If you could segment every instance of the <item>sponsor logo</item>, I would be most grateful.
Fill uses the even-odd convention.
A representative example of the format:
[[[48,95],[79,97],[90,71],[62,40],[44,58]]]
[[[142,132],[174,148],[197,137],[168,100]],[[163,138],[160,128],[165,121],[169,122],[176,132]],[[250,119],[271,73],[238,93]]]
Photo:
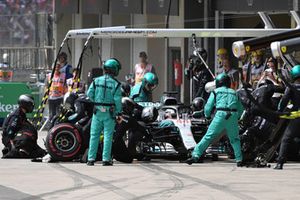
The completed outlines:
[[[76,35],[81,35],[85,36],[86,35],[90,35],[90,32],[77,32]]]
[[[4,104],[0,102],[0,114],[1,112],[5,112],[9,113],[18,108],[18,104]]]
[[[147,30],[124,30],[126,31],[120,30],[115,30],[117,31],[111,30],[113,31],[108,30],[104,30],[99,32],[101,33],[99,34],[147,34],[145,35],[150,34],[157,34],[157,31]]]
[[[138,102],[139,105],[145,107],[156,107],[157,108],[161,106],[162,105],[158,102]]]

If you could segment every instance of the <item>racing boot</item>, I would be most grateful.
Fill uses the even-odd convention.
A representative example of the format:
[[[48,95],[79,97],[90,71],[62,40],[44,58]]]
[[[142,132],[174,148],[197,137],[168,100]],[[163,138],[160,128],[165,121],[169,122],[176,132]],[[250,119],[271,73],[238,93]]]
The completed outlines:
[[[113,164],[113,162],[111,161],[103,161],[102,164],[104,166],[112,166]]]
[[[94,166],[94,162],[96,161],[88,161],[87,164],[87,166]]]
[[[195,157],[190,157],[192,158],[188,158],[187,160],[183,161],[189,165],[192,165],[194,163],[203,163],[203,160]]]
[[[246,166],[244,162],[243,161],[239,161],[235,164],[237,164],[237,167],[241,167]]]
[[[283,168],[283,162],[278,162],[274,168],[276,170],[282,170]]]

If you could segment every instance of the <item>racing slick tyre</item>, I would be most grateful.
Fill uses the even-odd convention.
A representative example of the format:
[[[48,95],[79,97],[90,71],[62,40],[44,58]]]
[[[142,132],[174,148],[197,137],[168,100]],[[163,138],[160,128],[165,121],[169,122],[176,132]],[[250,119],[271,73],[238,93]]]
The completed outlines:
[[[83,137],[81,132],[75,125],[67,123],[63,123],[55,126],[51,129],[50,130],[46,138],[46,147],[48,152],[51,156],[53,160],[58,161],[70,161],[78,157],[79,154],[81,153],[83,141]]]

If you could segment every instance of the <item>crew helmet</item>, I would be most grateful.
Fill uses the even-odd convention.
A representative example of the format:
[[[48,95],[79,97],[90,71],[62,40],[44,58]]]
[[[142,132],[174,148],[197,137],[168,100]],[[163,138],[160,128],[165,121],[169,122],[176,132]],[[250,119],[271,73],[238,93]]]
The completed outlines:
[[[18,100],[18,103],[19,107],[23,108],[24,110],[25,108],[26,113],[31,113],[33,111],[34,107],[34,99],[32,95],[26,94],[24,94],[20,96]]]
[[[203,110],[205,104],[205,100],[201,97],[197,97],[193,100],[192,105],[193,112],[194,111],[199,111]]]
[[[144,76],[142,80],[142,83],[147,90],[150,91],[154,90],[158,84],[158,80],[157,76],[153,73],[151,72],[147,72]]]
[[[231,83],[230,77],[225,73],[222,73],[217,76],[215,82],[216,80],[216,86],[217,88],[220,87],[224,86],[228,88],[230,87]]]
[[[108,59],[107,62],[106,60],[103,66],[103,69],[114,76],[118,76],[119,72],[121,69],[121,65],[119,61],[115,58],[110,58],[112,59]]]
[[[295,65],[290,72],[291,78],[294,80],[298,79],[299,77],[300,79],[300,65]]]

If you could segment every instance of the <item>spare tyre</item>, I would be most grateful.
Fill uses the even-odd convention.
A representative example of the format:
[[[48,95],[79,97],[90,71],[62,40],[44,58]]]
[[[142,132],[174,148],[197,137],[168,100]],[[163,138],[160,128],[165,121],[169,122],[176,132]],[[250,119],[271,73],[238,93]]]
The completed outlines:
[[[78,157],[82,150],[83,142],[83,137],[81,131],[75,125],[68,123],[62,123],[56,125],[52,128],[50,130],[46,138],[46,147],[48,152],[51,156],[53,160],[58,161],[70,161]]]

